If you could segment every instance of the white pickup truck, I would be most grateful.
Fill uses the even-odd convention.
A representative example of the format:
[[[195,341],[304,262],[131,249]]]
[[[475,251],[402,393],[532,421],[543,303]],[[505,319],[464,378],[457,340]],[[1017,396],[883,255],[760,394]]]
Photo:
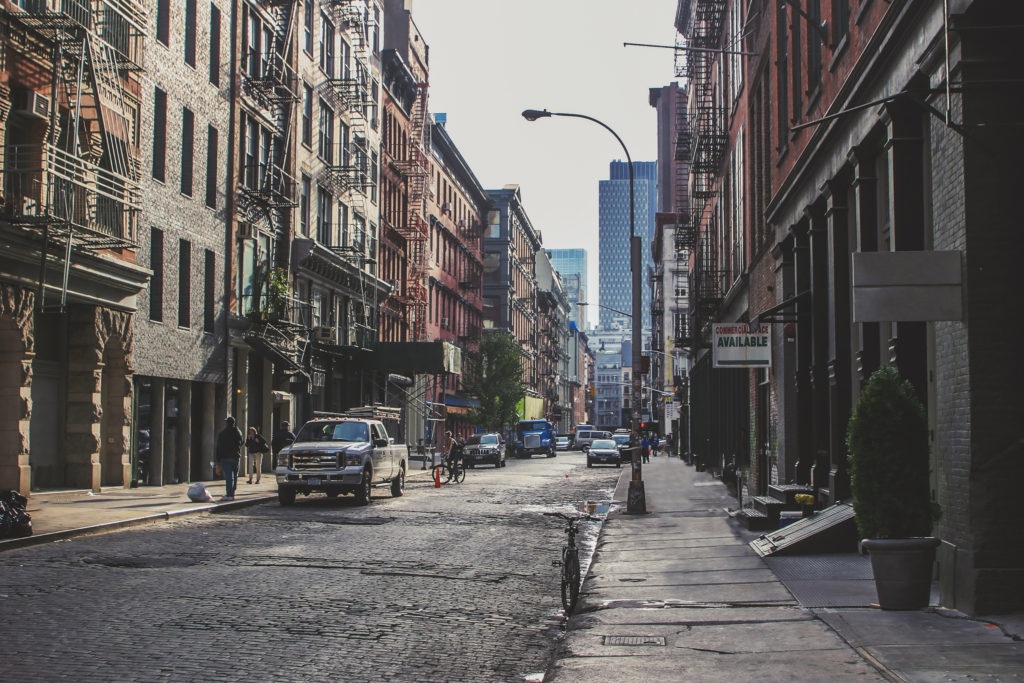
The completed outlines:
[[[407,466],[408,450],[404,444],[396,444],[385,425],[391,422],[396,429],[400,414],[400,409],[374,406],[342,413],[314,413],[314,418],[303,425],[292,444],[280,451],[277,457],[276,472],[279,503],[284,506],[293,504],[297,494],[309,495],[314,492],[323,492],[331,498],[343,493],[353,493],[360,504],[369,505],[372,487],[390,485],[392,497],[403,496]]]

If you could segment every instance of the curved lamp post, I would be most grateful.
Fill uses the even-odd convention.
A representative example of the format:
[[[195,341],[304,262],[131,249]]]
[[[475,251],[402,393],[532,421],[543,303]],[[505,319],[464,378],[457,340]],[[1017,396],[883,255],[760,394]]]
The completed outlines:
[[[630,256],[632,287],[631,341],[632,345],[632,416],[631,427],[635,444],[640,440],[641,377],[640,373],[642,349],[642,276],[641,239],[636,233],[635,224],[634,170],[629,152],[619,135],[610,127],[598,119],[581,114],[528,109],[521,113],[528,122],[555,116],[585,119],[599,125],[613,135],[622,148],[627,160],[629,184],[630,217]],[[634,477],[630,484],[630,489],[627,510],[631,512],[646,513],[643,482],[640,472],[639,462],[634,462]]]

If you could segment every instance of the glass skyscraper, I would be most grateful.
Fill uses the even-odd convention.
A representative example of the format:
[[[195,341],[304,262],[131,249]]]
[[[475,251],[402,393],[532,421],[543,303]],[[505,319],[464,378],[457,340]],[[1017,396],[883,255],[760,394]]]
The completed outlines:
[[[602,327],[610,326],[613,320],[624,316],[608,309],[614,309],[632,315],[632,274],[630,268],[630,231],[629,170],[626,161],[613,161],[610,165],[610,179],[599,181],[599,283],[600,323]],[[657,162],[633,162],[634,177],[635,229],[641,240],[642,264],[641,282],[642,290],[642,331],[650,331],[650,306],[651,298],[647,274],[652,266],[651,242],[655,229],[655,215],[657,207]]]
[[[570,319],[576,323],[577,328],[585,332],[587,328],[587,312],[586,307],[576,306],[577,302],[589,303],[587,297],[587,285],[588,279],[587,254],[585,249],[546,249],[553,267],[562,277],[562,284],[571,307]]]

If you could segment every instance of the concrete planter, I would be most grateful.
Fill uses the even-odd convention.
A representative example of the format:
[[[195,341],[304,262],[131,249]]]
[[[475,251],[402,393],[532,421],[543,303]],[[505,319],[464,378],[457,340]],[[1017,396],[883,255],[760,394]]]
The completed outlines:
[[[937,537],[902,539],[864,539],[861,543],[862,550],[869,553],[880,607],[887,610],[913,610],[927,607],[929,603],[932,573],[936,550],[940,542]]]

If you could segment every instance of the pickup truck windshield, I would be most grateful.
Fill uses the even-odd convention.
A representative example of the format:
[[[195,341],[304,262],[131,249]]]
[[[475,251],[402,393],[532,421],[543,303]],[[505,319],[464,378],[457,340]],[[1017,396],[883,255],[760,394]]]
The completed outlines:
[[[369,437],[366,424],[362,422],[348,421],[341,422],[310,422],[303,426],[296,438],[296,442],[324,441],[329,442],[369,442]]]

